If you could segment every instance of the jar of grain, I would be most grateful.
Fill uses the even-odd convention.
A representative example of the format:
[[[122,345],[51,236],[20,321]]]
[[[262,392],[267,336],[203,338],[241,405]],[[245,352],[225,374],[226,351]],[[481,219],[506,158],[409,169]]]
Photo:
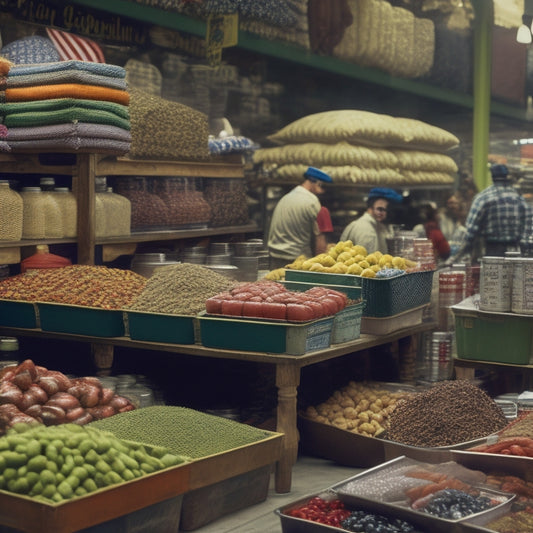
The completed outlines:
[[[64,236],[63,221],[60,207],[56,200],[56,196],[53,190],[42,191],[45,207],[45,238],[63,238]]]
[[[23,201],[21,195],[15,191],[11,189],[8,180],[0,180],[0,240],[5,241],[20,241],[23,235]]]
[[[21,196],[23,201],[23,221],[22,238],[29,239],[43,239],[46,237],[45,228],[45,223],[46,217],[45,213],[46,207],[46,200],[40,187],[24,187],[21,192]]]
[[[77,200],[75,195],[66,187],[59,187],[54,190],[54,198],[58,205],[61,215],[64,233],[64,237],[69,238],[73,238],[77,236]]]
[[[114,192],[112,187],[108,187],[106,193],[107,194],[106,198],[109,205],[109,209],[106,213],[106,234],[109,236],[119,236],[130,235],[131,231],[131,203],[126,197]]]

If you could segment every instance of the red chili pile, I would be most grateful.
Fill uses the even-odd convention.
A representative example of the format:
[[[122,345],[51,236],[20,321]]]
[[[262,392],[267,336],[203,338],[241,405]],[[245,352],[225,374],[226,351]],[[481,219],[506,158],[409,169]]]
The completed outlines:
[[[486,444],[477,446],[469,449],[469,451],[494,454],[508,455],[512,455],[526,457],[533,457],[533,439],[528,437],[513,437],[503,439],[493,444]]]
[[[349,517],[351,512],[344,507],[344,503],[338,499],[326,500],[320,497],[313,497],[303,506],[286,511],[286,515],[294,517],[304,519],[336,527],[341,527],[341,522]]]
[[[331,316],[345,308],[348,303],[348,298],[346,294],[326,287],[314,287],[304,292],[290,291],[283,285],[269,280],[263,280],[256,282],[244,283],[230,291],[221,293],[206,300],[206,313],[236,316],[275,319],[293,321],[308,321],[327,316]]]

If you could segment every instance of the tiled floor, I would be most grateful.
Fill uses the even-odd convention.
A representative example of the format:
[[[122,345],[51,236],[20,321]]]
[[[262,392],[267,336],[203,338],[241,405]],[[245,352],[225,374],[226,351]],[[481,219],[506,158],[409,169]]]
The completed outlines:
[[[354,468],[341,466],[330,461],[308,456],[300,456],[297,462],[293,468],[291,493],[283,494],[276,493],[273,487],[274,478],[272,474],[268,497],[264,502],[251,506],[221,518],[193,531],[197,533],[282,533],[281,519],[273,512],[278,508],[297,500],[309,494],[313,494],[352,476],[362,470]]]

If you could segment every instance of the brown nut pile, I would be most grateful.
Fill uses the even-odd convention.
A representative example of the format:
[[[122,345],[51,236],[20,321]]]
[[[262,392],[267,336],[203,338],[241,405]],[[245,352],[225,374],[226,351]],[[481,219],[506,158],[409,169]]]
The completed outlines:
[[[144,289],[147,279],[132,271],[101,266],[79,265],[72,265],[67,267],[34,270],[8,278],[0,282],[0,298],[12,300],[51,302],[65,304],[95,307],[106,309],[121,309],[130,304],[133,300]]]
[[[506,426],[507,422],[501,408],[482,389],[465,380],[439,382],[428,390],[415,395],[399,405],[390,418],[387,439],[413,446],[429,447],[450,446],[487,436],[500,430]]]
[[[311,419],[328,425],[332,425],[361,435],[373,437],[377,436],[387,429],[389,417],[400,401],[410,396],[411,392],[389,390],[376,383],[358,383],[351,380],[348,385],[340,390],[334,392],[329,399],[315,407],[311,406],[306,409],[305,416]]]

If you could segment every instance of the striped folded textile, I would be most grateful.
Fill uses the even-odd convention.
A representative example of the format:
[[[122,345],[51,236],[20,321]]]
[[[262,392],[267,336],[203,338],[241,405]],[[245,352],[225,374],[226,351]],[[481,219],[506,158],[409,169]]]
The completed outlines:
[[[66,61],[72,59],[87,62],[105,63],[104,55],[99,45],[93,40],[60,30],[48,27],[46,29],[48,36],[53,43],[62,61]]]
[[[32,101],[50,99],[72,98],[104,101],[113,102],[127,106],[129,103],[129,94],[127,91],[89,85],[73,84],[56,84],[58,85],[38,86],[15,88],[7,88],[5,92],[6,102]]]
[[[65,84],[80,84],[106,87],[121,90],[127,90],[127,83],[125,79],[102,75],[89,72],[71,69],[72,70],[11,76],[0,76],[0,87],[7,88],[14,88],[46,85]]]
[[[0,75],[3,76],[7,76],[10,70],[13,66],[13,63],[7,59],[3,57],[0,57]]]
[[[14,76],[56,72],[72,70],[78,70],[100,75],[118,78],[125,78],[126,72],[123,67],[116,65],[95,63],[73,60],[62,61],[28,65],[21,65],[13,66],[8,71],[10,76]]]
[[[95,153],[103,153],[117,155],[125,155],[130,149],[131,143],[113,139],[91,138],[86,138],[74,137],[72,138],[62,138],[22,141],[10,141],[8,144],[9,151],[16,152],[38,152],[51,151],[55,152],[68,151],[79,151]]]
[[[5,125],[0,125],[0,138],[5,138],[8,142],[17,141],[44,140],[58,138],[97,138],[115,140],[125,142],[131,142],[132,138],[130,130],[106,124],[87,123],[79,122],[69,122],[65,123],[33,127],[12,127],[8,129]]]
[[[89,123],[106,124],[129,130],[131,127],[128,107],[111,102],[76,99],[58,99],[52,100],[0,104],[0,119],[8,128],[17,127],[26,127],[43,126],[77,121]]]
[[[15,114],[30,112],[36,112],[60,110],[67,109],[75,107],[90,110],[101,110],[115,114],[119,117],[125,119],[130,119],[130,112],[128,106],[112,102],[87,99],[63,98],[57,99],[37,100],[26,102],[13,102],[0,104],[0,117]]]

